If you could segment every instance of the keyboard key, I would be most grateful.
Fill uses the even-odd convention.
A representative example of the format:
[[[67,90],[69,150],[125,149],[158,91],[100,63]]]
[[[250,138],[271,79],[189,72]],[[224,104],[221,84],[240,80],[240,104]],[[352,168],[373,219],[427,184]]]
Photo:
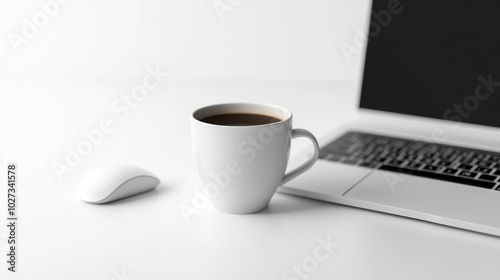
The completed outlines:
[[[423,164],[412,162],[408,163],[405,167],[411,169],[419,169]]]
[[[425,159],[421,160],[421,162],[427,164],[425,165],[430,165],[435,161],[431,158],[423,158]]]
[[[474,165],[478,162],[477,161],[476,159],[466,159],[462,160],[458,159],[462,162],[461,163],[468,165]]]
[[[474,168],[474,166],[465,164],[462,164],[458,167],[463,170],[470,171]]]
[[[375,159],[377,161],[381,163],[383,163],[387,161],[387,160],[391,160],[390,159],[383,157]]]
[[[500,175],[500,169],[496,169],[498,170],[495,170],[493,174],[498,175]]]
[[[441,160],[439,164],[439,165],[447,167],[451,167],[453,162],[454,161],[442,160]],[[453,165],[455,165],[454,163]]]
[[[458,174],[461,176],[470,178],[474,178],[476,177],[478,173],[469,171],[462,171]]]
[[[457,169],[450,168],[446,168],[441,172],[443,173],[451,175],[456,175],[459,170]]]
[[[480,161],[482,162],[478,162],[475,164],[479,167],[485,168],[489,168],[491,165],[491,163]]]
[[[407,172],[413,174],[411,175],[426,177],[428,178],[441,180],[458,183],[479,187],[483,188],[492,189],[496,184],[491,182],[476,180],[464,177],[453,176],[445,174],[439,173],[429,172],[421,170],[412,170],[385,165],[384,165],[379,168],[381,170],[391,171],[401,173],[405,173]]]
[[[477,168],[473,171],[487,174],[492,173],[490,172],[494,169],[481,167],[475,167]]]
[[[405,161],[400,160],[396,159],[393,159],[389,161],[390,164],[398,166],[402,165]]]
[[[470,156],[475,158],[479,160],[481,160],[485,158],[485,154],[477,153],[477,154],[473,152],[470,152]]]
[[[423,170],[430,171],[437,171],[438,167],[430,165],[425,165],[423,168]]]
[[[442,166],[446,166],[447,164],[439,159],[435,159],[435,162],[434,160],[433,165],[440,166],[440,167]]]
[[[497,176],[488,175],[484,174],[480,175],[479,179],[493,182],[497,179]]]

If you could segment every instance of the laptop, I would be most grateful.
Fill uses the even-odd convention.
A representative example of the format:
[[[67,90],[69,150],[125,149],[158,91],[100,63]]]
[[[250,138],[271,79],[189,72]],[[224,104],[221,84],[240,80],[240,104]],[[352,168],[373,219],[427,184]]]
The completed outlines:
[[[373,0],[370,20],[358,109],[355,118],[330,129],[332,133],[320,140],[320,155],[316,164],[308,171],[280,188],[281,192],[420,220],[500,237],[500,113],[500,1],[419,1]],[[297,162],[308,156],[304,152],[291,160]]]

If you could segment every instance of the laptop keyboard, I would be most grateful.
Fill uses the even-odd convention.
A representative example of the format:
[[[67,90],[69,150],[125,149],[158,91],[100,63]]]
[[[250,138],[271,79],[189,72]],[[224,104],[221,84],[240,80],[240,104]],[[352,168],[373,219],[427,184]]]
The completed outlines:
[[[406,139],[358,132],[348,132],[321,149],[319,158],[331,161],[377,169],[447,181],[500,191],[500,154],[492,152],[467,148]]]

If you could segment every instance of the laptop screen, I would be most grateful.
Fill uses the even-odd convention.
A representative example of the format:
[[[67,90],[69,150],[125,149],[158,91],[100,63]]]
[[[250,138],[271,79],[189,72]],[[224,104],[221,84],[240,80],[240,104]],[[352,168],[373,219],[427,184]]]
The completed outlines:
[[[500,127],[500,1],[472,0],[452,0],[440,1],[418,0],[374,0],[372,9],[360,103],[360,107],[391,112],[491,126]]]

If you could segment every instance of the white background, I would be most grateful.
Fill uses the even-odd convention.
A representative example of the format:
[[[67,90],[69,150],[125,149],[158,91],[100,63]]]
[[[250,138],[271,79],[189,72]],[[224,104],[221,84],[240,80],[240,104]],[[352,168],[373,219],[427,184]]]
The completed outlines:
[[[352,45],[357,29],[364,30],[369,8],[369,0],[319,0],[315,1],[295,0],[219,0],[223,4],[234,3],[233,9],[223,13],[221,20],[212,0],[195,0],[91,1],[69,0],[67,4],[59,5],[59,9],[46,25],[39,28],[34,37],[21,45],[17,54],[8,38],[10,33],[21,34],[24,17],[31,21],[42,8],[37,0],[24,0],[14,1],[2,0],[0,12],[0,73],[4,76],[21,75],[52,76],[70,78],[112,78],[117,76],[134,77],[141,75],[145,65],[159,64],[168,69],[180,79],[234,79],[295,81],[300,80],[355,80],[359,73],[359,56],[353,54],[349,62],[340,50],[340,44],[344,42]]]
[[[4,257],[8,232],[4,226],[6,205],[4,187],[0,187],[0,279],[14,280],[39,279],[125,280],[174,279],[282,279],[288,270],[312,256],[320,238],[330,238],[341,246],[312,273],[310,279],[428,279],[439,280],[498,279],[500,252],[498,238],[413,220],[281,194],[274,196],[268,209],[253,215],[233,216],[205,208],[188,223],[178,206],[192,202],[194,189],[200,186],[191,152],[189,117],[192,110],[208,104],[235,101],[266,102],[285,106],[294,113],[294,126],[308,129],[318,136],[328,134],[330,127],[353,115],[360,74],[361,56],[345,57],[340,48],[343,43],[354,45],[357,29],[364,29],[368,15],[368,1],[243,0],[220,19],[210,0],[69,1],[16,52],[9,40],[10,33],[21,34],[24,18],[31,20],[41,9],[38,1],[0,0],[0,172],[5,174],[5,163],[15,161],[19,166],[19,274],[6,272]],[[129,162],[156,173],[163,183],[154,191],[103,206],[84,203],[75,196],[75,185],[86,175],[100,165]],[[53,162],[64,162],[70,148],[85,140],[82,131],[95,129],[103,118],[111,118],[116,128],[60,182],[52,167]],[[157,66],[171,74],[123,120],[109,106],[123,95],[128,95],[147,73],[146,66]],[[135,278],[118,277],[124,273]],[[301,145],[294,140],[294,148]]]

